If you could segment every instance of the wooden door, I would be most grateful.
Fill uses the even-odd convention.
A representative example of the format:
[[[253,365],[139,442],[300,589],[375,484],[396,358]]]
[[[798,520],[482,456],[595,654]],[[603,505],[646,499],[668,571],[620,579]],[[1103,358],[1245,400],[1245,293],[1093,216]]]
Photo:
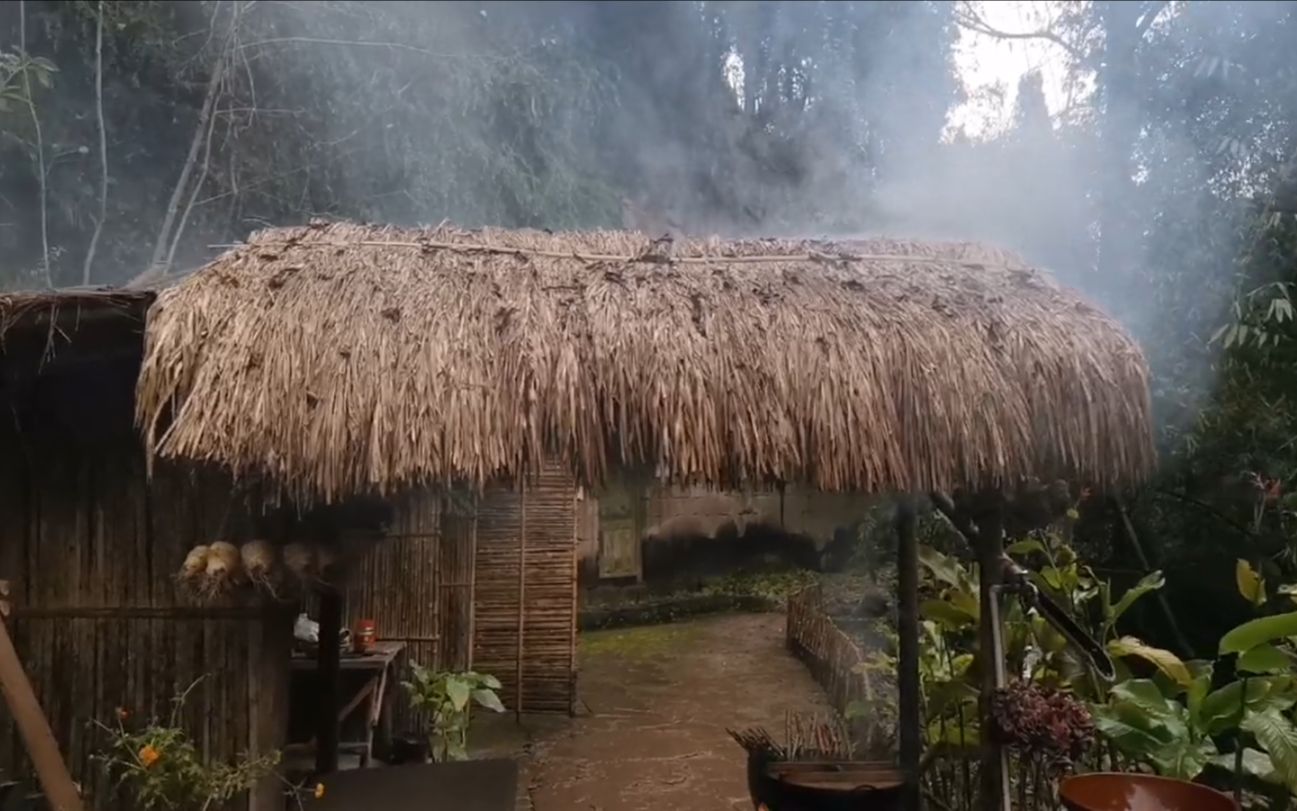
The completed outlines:
[[[637,489],[623,484],[609,486],[600,499],[599,542],[598,565],[600,579],[642,578],[640,546],[640,520],[641,506]]]

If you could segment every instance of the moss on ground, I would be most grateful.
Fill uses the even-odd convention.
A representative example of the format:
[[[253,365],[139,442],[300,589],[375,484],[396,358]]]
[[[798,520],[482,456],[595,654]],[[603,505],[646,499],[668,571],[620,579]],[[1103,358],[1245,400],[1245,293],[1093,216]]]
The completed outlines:
[[[701,631],[697,625],[667,624],[588,632],[581,635],[581,652],[584,657],[601,656],[612,656],[625,658],[657,657],[688,645],[699,638]]]

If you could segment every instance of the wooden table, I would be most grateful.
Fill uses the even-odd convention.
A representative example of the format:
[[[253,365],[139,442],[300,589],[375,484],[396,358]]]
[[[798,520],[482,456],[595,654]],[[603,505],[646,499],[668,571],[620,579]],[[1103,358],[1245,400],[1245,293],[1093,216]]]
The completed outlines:
[[[405,642],[378,641],[373,653],[365,655],[346,653],[339,660],[340,673],[369,673],[369,677],[339,711],[337,721],[340,725],[355,712],[363,707],[366,712],[365,737],[363,741],[339,743],[339,751],[360,755],[362,768],[372,762],[375,731],[384,717],[384,710],[394,663],[405,647]],[[315,673],[319,667],[317,657],[294,653],[290,664],[294,673]],[[285,751],[314,751],[315,740],[308,743],[286,746]]]

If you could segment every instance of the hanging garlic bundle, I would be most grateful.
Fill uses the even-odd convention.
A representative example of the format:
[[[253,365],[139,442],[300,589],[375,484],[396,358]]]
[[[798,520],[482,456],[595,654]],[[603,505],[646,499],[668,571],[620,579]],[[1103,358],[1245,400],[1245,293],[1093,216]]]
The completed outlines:
[[[273,596],[277,596],[275,592],[274,583],[276,556],[274,547],[265,540],[254,540],[243,545],[240,550],[243,571],[247,578],[253,585],[263,588]]]
[[[188,583],[196,583],[206,570],[207,560],[209,549],[208,545],[197,545],[188,552],[177,576],[178,580]]]
[[[309,545],[294,541],[283,548],[283,560],[286,568],[291,576],[297,580],[300,585],[304,585],[310,580],[314,578],[316,566],[316,558],[314,549]]]
[[[221,541],[211,544],[208,551],[201,590],[204,595],[210,598],[224,593],[233,587],[241,569],[241,556],[238,548],[230,543]]]

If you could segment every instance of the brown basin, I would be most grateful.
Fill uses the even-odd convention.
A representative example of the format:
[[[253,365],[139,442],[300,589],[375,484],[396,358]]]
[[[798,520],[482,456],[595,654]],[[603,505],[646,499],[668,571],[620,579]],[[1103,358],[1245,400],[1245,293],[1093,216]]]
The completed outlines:
[[[1116,773],[1092,773],[1070,777],[1063,780],[1059,788],[1060,800],[1069,811],[1238,811],[1231,798],[1208,787],[1184,781],[1148,775]]]
[[[755,803],[763,804],[772,811],[900,811],[905,776],[889,763],[831,761],[827,762],[793,762],[771,763],[755,769],[750,761],[749,785]]]

